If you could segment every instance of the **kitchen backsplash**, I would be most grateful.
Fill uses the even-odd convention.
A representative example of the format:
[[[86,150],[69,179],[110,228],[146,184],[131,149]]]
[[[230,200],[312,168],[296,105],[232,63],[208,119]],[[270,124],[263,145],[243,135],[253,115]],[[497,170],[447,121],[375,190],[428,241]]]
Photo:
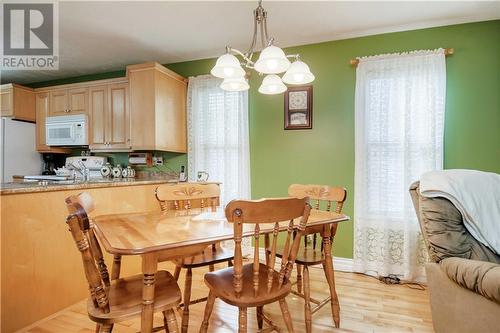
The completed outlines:
[[[177,176],[180,171],[181,166],[185,166],[187,170],[187,154],[180,153],[166,152],[154,151],[156,152],[152,152],[153,156],[163,156],[163,165],[150,167],[133,165],[139,175],[149,174],[153,176],[164,174],[172,175],[174,172]],[[107,157],[109,162],[113,165],[119,164],[123,167],[129,165],[128,160],[128,152],[100,153],[97,152],[92,155],[99,156],[103,156]],[[81,155],[81,150],[73,150],[71,155]]]

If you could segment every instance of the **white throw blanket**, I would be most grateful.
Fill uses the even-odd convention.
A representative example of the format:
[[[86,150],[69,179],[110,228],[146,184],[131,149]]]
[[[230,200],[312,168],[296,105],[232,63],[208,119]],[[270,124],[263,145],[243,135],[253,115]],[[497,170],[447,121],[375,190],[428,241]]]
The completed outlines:
[[[421,177],[420,184],[420,192],[422,196],[431,198],[434,197],[442,197],[447,199],[452,202],[462,215],[465,227],[475,239],[479,241],[496,253],[500,255],[500,175],[495,173],[485,172],[473,170],[457,170],[448,170],[427,172]]]

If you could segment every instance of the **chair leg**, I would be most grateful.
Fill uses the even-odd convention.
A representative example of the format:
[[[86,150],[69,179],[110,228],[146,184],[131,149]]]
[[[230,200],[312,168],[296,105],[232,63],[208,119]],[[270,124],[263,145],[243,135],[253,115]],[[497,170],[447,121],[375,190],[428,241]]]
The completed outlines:
[[[209,321],[213,309],[214,303],[216,298],[214,293],[210,290],[205,308],[204,315],[202,323],[200,330],[200,333],[206,333],[208,329]]]
[[[113,326],[112,324],[102,324],[99,329],[99,333],[111,333]]]
[[[172,308],[168,310],[164,311],[163,310],[165,331],[168,333],[178,333],[179,331],[177,322],[175,314]]]
[[[259,306],[256,308],[257,320],[259,330],[261,330],[263,327],[263,306]]]
[[[100,331],[101,324],[98,323],[96,324],[95,333],[99,333]]]
[[[307,333],[311,333],[312,331],[311,307],[310,300],[310,283],[308,266],[304,266],[303,274],[304,278],[304,288],[305,310],[305,319],[306,331]]]
[[[340,326],[340,307],[337,294],[335,288],[334,273],[333,266],[323,263],[323,268],[329,287],[331,299],[330,300],[332,315],[335,325],[338,329]]]
[[[279,300],[279,302],[281,310],[287,329],[289,333],[294,333],[293,325],[291,316],[289,312],[287,304],[285,298],[283,298]]]
[[[245,307],[239,307],[239,319],[238,321],[239,325],[238,329],[238,333],[247,333],[247,308]]]
[[[178,281],[181,270],[181,266],[180,265],[176,265],[174,273],[174,278],[177,282]]]
[[[297,264],[297,289],[298,293],[302,293],[302,265]]]
[[[192,269],[188,268],[186,272],[184,291],[183,303],[184,303],[182,319],[182,333],[187,333],[189,321],[189,307],[191,294],[192,280]]]

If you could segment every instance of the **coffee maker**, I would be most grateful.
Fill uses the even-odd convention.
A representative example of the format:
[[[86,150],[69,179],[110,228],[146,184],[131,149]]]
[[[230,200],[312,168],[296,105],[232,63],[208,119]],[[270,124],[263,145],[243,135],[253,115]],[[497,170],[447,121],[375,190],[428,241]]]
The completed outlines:
[[[42,170],[42,175],[56,175],[55,170],[56,168],[64,166],[65,160],[65,155],[61,154],[44,153],[46,154],[42,154],[43,163]]]

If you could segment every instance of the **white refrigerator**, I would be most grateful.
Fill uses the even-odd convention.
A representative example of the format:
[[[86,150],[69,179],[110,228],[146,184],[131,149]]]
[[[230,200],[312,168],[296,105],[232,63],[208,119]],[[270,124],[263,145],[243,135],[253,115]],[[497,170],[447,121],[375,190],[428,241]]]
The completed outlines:
[[[35,124],[31,123],[13,120],[11,118],[3,117],[1,119],[0,137],[1,139],[1,162],[0,160],[1,169],[2,183],[11,182],[13,175],[36,175],[41,173],[42,165],[41,155],[36,150],[36,136]]]

